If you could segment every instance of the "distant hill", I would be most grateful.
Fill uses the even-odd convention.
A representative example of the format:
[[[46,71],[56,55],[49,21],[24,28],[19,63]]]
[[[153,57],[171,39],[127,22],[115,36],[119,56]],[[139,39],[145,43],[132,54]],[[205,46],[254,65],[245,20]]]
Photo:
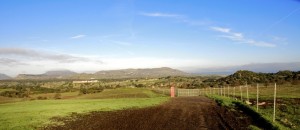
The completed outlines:
[[[131,78],[148,77],[148,78],[152,77],[156,77],[173,76],[181,76],[188,75],[188,73],[178,70],[166,67],[162,67],[163,68],[140,69],[129,69],[117,70],[103,71],[99,71],[94,74],[96,78]]]
[[[98,79],[111,79],[132,78],[152,78],[156,77],[177,76],[185,76],[189,75],[188,73],[178,70],[166,67],[161,67],[163,68],[157,68],[137,69],[129,69],[115,70],[99,71],[93,74],[81,73],[77,73],[70,71],[49,71],[43,74],[34,75],[30,74],[20,74],[14,79],[89,79],[93,78]]]
[[[57,70],[55,71],[48,71],[45,73],[44,74],[44,75],[51,76],[68,76],[73,75],[78,73],[72,71],[66,70]]]
[[[72,75],[78,74],[77,73],[72,71],[66,70],[58,70],[56,71],[48,71],[43,74],[35,74],[37,75],[31,74],[20,74],[14,79],[64,79]]]
[[[11,77],[7,76],[9,75],[3,74],[0,73],[0,80],[4,80],[11,79]]]
[[[270,83],[275,83],[282,84],[286,83],[295,84],[300,84],[300,71],[291,71],[287,70],[279,71],[276,73],[256,73],[251,71],[245,70],[240,70],[236,72],[235,73],[222,78],[220,78],[217,80],[207,80],[203,82],[211,85],[209,86],[216,85],[220,85],[222,86],[227,85],[236,86],[248,84],[253,84],[260,83],[266,85],[267,85]]]
[[[204,74],[216,74],[227,75],[232,74],[237,71],[240,70],[247,70],[255,72],[270,73],[274,73],[279,71],[282,70],[299,71],[300,69],[300,62],[292,62],[288,63],[258,63],[250,64],[235,66],[223,67],[207,68],[203,68],[195,69],[193,73]]]

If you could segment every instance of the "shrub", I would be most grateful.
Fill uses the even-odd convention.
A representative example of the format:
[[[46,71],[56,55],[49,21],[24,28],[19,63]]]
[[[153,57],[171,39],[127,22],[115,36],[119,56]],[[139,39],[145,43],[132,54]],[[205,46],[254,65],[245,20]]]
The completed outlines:
[[[84,88],[82,88],[84,87],[80,88],[80,94],[86,94],[95,93],[99,93],[103,91],[104,89],[102,87],[98,87]]]
[[[38,96],[37,99],[40,100],[46,100],[47,98],[48,97]]]
[[[61,94],[59,93],[57,93],[54,95],[54,99],[61,99]]]

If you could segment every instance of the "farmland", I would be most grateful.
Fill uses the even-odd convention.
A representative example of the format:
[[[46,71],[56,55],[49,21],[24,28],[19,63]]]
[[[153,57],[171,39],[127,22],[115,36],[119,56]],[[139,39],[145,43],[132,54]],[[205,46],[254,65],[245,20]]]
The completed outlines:
[[[91,95],[87,97],[75,97],[70,99],[56,100],[38,100],[26,101],[10,103],[0,104],[0,120],[1,124],[0,129],[34,129],[40,126],[51,122],[48,120],[52,117],[57,116],[64,116],[69,115],[73,113],[85,113],[91,111],[105,111],[118,110],[126,108],[139,107],[145,107],[153,105],[159,104],[168,100],[168,98],[154,93],[148,90],[144,89],[118,89],[114,92],[113,90],[108,90],[107,92],[98,94],[103,97],[108,96],[114,95],[118,95],[119,98],[99,99],[97,94]],[[67,97],[75,93],[62,93],[63,97]],[[138,97],[139,94],[143,94],[143,97]],[[117,94],[122,90],[123,94]],[[138,96],[127,96],[130,95],[136,95]],[[44,95],[49,95],[48,93]],[[125,93],[130,92],[131,93]]]
[[[108,112],[94,112],[86,114],[81,114],[73,115],[68,117],[60,118],[56,118],[52,120],[61,121],[65,124],[63,125],[53,126],[49,126],[44,129],[53,129],[57,130],[70,129],[74,129],[78,130],[83,129],[129,129],[127,130],[136,129],[152,130],[155,129],[188,129],[192,130],[201,129],[211,129],[215,130],[228,129],[247,129],[250,124],[255,124],[252,119],[241,113],[237,111],[231,111],[222,107],[218,106],[214,101],[207,98],[203,96],[197,97],[183,97],[173,98],[169,101],[161,105],[138,109],[130,109],[118,111]]]
[[[96,82],[86,83],[75,83],[70,80],[8,80],[0,82],[0,115],[1,129],[86,129],[105,129],[100,124],[106,128],[117,129],[125,128],[132,129],[136,128],[155,129],[162,127],[168,120],[175,121],[172,123],[168,123],[168,128],[197,129],[197,128],[212,129],[227,129],[264,128],[272,128],[258,122],[247,112],[243,113],[239,107],[231,107],[235,106],[233,102],[239,101],[256,112],[256,108],[257,84],[259,89],[259,103],[266,103],[258,107],[258,111],[261,116],[267,119],[270,124],[275,124],[278,128],[287,129],[299,129],[299,96],[300,90],[298,72],[284,73],[289,75],[269,74],[256,74],[251,72],[239,71],[244,76],[238,76],[241,74],[234,74],[226,77],[210,76],[183,76],[152,78],[116,79],[100,79]],[[273,81],[281,81],[277,86],[276,117],[272,123],[274,86]],[[178,97],[170,99],[170,86],[176,87],[176,94]],[[218,99],[217,103],[205,96],[215,99],[216,96]],[[248,97],[251,104],[247,105],[241,102],[248,101]],[[216,125],[210,123],[216,120],[218,121]],[[110,124],[109,123],[114,122],[120,125]],[[139,125],[129,125],[133,122]],[[268,80],[268,84],[261,83]],[[223,102],[228,105],[223,105],[219,101]],[[163,114],[165,118],[158,116]],[[143,120],[145,117],[150,120]],[[146,127],[142,124],[148,124]]]

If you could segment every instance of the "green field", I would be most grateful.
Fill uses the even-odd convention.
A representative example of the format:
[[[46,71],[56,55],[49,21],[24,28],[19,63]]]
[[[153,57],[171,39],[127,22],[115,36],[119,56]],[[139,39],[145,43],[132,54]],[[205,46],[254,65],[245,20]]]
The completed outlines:
[[[49,119],[56,116],[65,116],[69,115],[74,112],[79,113],[84,113],[92,111],[106,111],[117,110],[126,108],[139,107],[145,107],[159,104],[168,100],[169,98],[155,93],[147,89],[114,89],[110,90],[107,90],[102,93],[79,96],[75,98],[68,99],[54,100],[38,100],[26,101],[10,103],[6,103],[0,104],[0,129],[34,129],[47,124],[52,123]],[[100,98],[109,97],[111,98],[98,99],[96,98]],[[65,95],[71,95],[69,93]],[[144,95],[141,97],[138,95]]]

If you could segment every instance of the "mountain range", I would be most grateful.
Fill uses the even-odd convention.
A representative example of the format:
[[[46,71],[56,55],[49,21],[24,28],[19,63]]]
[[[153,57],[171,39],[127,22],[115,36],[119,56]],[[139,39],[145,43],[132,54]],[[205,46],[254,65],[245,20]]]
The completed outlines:
[[[157,68],[137,69],[129,69],[115,70],[99,71],[91,74],[85,73],[78,73],[71,71],[67,70],[55,71],[49,71],[43,74],[39,74],[35,75],[31,74],[20,74],[16,77],[14,79],[22,80],[27,79],[40,79],[38,80],[47,79],[111,79],[132,78],[152,78],[156,77],[175,76],[184,76],[189,75],[188,73],[178,70],[166,67],[161,67],[163,68]]]
[[[42,74],[19,74],[16,78],[12,78],[4,74],[0,74],[0,80],[11,79],[68,79],[89,79],[93,78],[98,79],[109,79],[132,78],[147,78],[171,76],[176,76],[199,75],[228,75],[233,73],[239,70],[247,70],[255,72],[272,73],[277,72],[281,70],[300,71],[300,62],[292,62],[290,63],[263,63],[249,64],[237,66],[222,67],[200,68],[186,68],[190,69],[189,73],[185,72],[179,70],[166,67],[158,68],[134,69],[109,70],[104,71],[100,71],[93,73],[78,73],[68,70],[64,70],[48,71]]]

